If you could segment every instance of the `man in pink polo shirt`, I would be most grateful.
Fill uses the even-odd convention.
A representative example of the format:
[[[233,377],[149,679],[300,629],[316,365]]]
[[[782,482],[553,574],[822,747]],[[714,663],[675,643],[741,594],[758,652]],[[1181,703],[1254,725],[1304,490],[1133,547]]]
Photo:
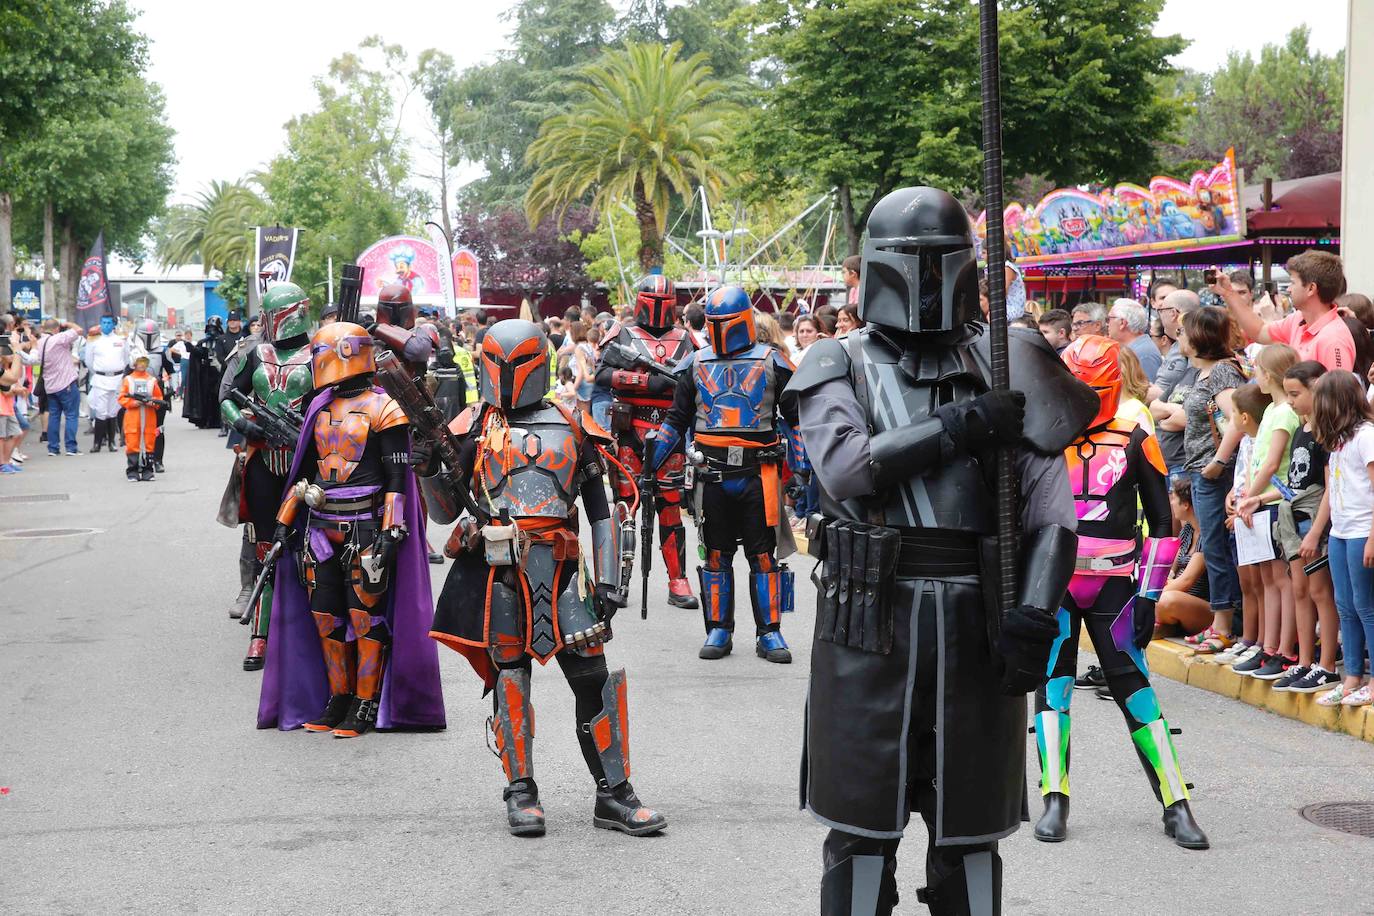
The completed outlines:
[[[1315,360],[1330,370],[1355,371],[1355,347],[1350,331],[1336,311],[1335,300],[1346,289],[1341,259],[1331,253],[1308,250],[1288,260],[1286,267],[1291,279],[1290,293],[1295,309],[1294,313],[1280,320],[1265,323],[1252,308],[1247,297],[1233,287],[1229,278],[1220,271],[1213,289],[1226,301],[1231,316],[1248,338],[1262,344],[1283,343],[1294,347],[1300,360]]]

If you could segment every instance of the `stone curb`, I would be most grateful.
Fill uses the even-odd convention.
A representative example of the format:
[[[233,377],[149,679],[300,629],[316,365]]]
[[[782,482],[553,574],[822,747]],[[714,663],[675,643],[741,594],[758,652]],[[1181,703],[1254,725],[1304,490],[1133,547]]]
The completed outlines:
[[[1170,640],[1156,639],[1147,648],[1147,660],[1152,673],[1237,700],[1269,712],[1328,730],[1344,733],[1374,744],[1374,707],[1322,707],[1315,702],[1321,693],[1305,694],[1273,691],[1270,683],[1235,674],[1226,666],[1220,665],[1207,656],[1195,656],[1192,648]],[[1093,651],[1085,631],[1080,640],[1081,649]]]

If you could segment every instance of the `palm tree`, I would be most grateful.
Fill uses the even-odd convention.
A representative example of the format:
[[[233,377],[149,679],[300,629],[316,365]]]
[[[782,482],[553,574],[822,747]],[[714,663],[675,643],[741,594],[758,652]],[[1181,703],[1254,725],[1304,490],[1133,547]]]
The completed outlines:
[[[724,84],[712,78],[704,53],[678,60],[680,45],[627,43],[623,49],[612,51],[578,73],[571,110],[547,119],[528,151],[527,160],[537,169],[525,199],[526,214],[533,226],[550,214],[561,219],[569,207],[590,195],[592,209],[599,213],[627,201],[632,204],[640,229],[639,263],[646,272],[662,264],[663,237],[671,192],[690,198],[694,184],[705,186],[710,197],[718,193],[726,174],[710,158],[726,139],[727,119],[736,106],[722,98]]]
[[[165,234],[159,241],[156,255],[165,266],[175,267],[191,263],[201,263],[206,271],[236,266],[246,263],[251,253],[252,239],[249,233],[265,203],[246,180],[227,182],[216,180],[199,193],[195,203],[174,208],[168,217]]]

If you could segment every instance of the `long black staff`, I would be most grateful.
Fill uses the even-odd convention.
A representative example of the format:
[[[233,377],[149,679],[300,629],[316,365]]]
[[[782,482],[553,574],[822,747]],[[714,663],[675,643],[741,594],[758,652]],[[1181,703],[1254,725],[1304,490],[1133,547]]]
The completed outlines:
[[[980,56],[983,134],[983,194],[985,206],[986,252],[990,329],[992,385],[995,390],[1009,390],[1008,331],[1005,301],[1005,259],[1003,229],[1003,178],[998,13],[997,0],[980,0]],[[1016,569],[1017,562],[1015,484],[1012,450],[1004,448],[998,451],[996,485],[1000,604],[1004,613],[1014,607],[1018,588]]]

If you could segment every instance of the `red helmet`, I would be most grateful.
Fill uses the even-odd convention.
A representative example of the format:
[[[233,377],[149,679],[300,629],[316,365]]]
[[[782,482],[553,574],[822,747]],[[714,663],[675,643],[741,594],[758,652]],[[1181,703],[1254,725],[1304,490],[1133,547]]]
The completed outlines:
[[[1086,335],[1075,340],[1063,351],[1062,358],[1071,373],[1094,390],[1100,398],[1101,406],[1098,413],[1090,423],[1089,428],[1099,427],[1110,421],[1115,415],[1119,405],[1122,387],[1122,376],[1119,364],[1119,345],[1116,341],[1097,335]]]
[[[638,326],[649,328],[670,328],[674,321],[674,308],[676,304],[676,291],[671,281],[661,274],[653,274],[640,281],[636,298],[635,319]]]
[[[382,287],[378,295],[377,312],[377,322],[389,324],[411,330],[415,326],[416,312],[410,288],[400,283],[391,283]]]

